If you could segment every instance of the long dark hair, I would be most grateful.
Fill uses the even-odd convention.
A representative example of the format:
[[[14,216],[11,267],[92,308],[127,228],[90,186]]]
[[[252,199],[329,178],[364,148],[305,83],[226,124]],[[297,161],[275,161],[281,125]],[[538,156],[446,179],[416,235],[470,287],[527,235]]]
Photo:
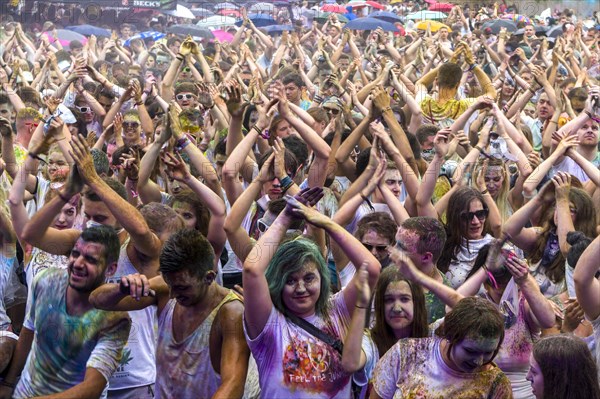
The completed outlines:
[[[536,343],[533,350],[533,356],[540,367],[543,377],[543,399],[578,399],[582,398],[593,399],[600,399],[600,387],[598,381],[597,367],[591,352],[584,341],[574,336],[562,334],[545,337]]]
[[[379,278],[377,283],[374,300],[375,304],[375,324],[371,331],[372,337],[378,349],[381,358],[398,340],[395,336],[391,328],[385,321],[385,310],[384,297],[388,286],[392,283],[401,281],[405,281],[410,286],[413,303],[413,317],[411,333],[409,338],[420,338],[428,336],[427,312],[424,294],[421,286],[412,282],[405,277],[395,265],[391,265],[384,269]]]
[[[462,244],[462,239],[466,237],[467,224],[461,218],[461,213],[468,210],[471,202],[474,200],[479,200],[484,208],[486,208],[484,199],[480,192],[470,187],[460,187],[450,197],[446,213],[446,229],[447,237],[445,245],[437,265],[439,270],[443,273],[447,272],[452,261],[456,260],[456,256]],[[486,218],[483,232],[484,236],[489,230],[488,219]]]

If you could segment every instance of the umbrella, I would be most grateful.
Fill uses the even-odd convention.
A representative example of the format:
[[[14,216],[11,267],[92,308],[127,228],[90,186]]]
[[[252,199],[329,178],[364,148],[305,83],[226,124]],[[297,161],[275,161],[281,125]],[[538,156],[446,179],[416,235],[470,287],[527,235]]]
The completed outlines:
[[[553,27],[546,31],[546,36],[551,37],[556,39],[558,37],[563,35],[563,27],[562,25],[558,25]]]
[[[322,6],[320,10],[323,11],[329,12],[333,12],[343,14],[347,12],[346,7],[342,5],[334,4],[325,4],[327,5]]]
[[[426,30],[427,28],[427,24],[431,24],[430,25],[431,32],[437,32],[439,29],[444,28],[448,29],[449,32],[451,32],[451,28],[448,26],[440,22],[436,21],[431,21],[425,20],[427,21],[423,21],[419,22],[416,26],[416,29],[422,30]]]
[[[124,42],[124,46],[129,46],[131,40],[136,39],[150,39],[154,41],[158,40],[164,37],[165,33],[154,31],[147,31],[135,35],[130,38]]]
[[[318,12],[313,18],[314,21],[321,23],[325,23],[331,13],[325,12]],[[347,23],[349,20],[344,16],[340,14],[337,17],[338,21],[342,23]]]
[[[66,29],[86,36],[92,36],[90,35],[109,37],[111,36],[111,32],[107,29],[85,24],[87,25],[81,25],[65,27]]]
[[[260,12],[266,13],[270,13],[274,11],[274,5],[275,4],[271,3],[261,2],[263,3],[257,3],[253,5],[249,8],[249,11],[255,13],[262,13]]]
[[[447,15],[441,12],[435,11],[422,10],[422,11],[412,13],[406,16],[407,19],[414,20],[436,20],[443,19],[447,18]]]
[[[344,27],[349,29],[356,30],[375,30],[381,28],[385,31],[399,32],[398,28],[393,24],[389,22],[374,18],[365,17],[355,19],[347,23]]]
[[[239,11],[237,10],[224,9],[218,11],[218,14],[221,15],[225,16],[238,18],[241,15]]]
[[[379,19],[384,21],[394,23],[398,22],[402,22],[402,20],[399,16],[392,12],[382,11],[377,11],[368,15],[368,17],[373,18]]]
[[[352,0],[345,6],[352,6],[353,8],[357,8],[369,6],[376,9],[383,10],[387,7],[371,0],[364,1],[360,0]]]
[[[231,3],[225,2],[223,3],[219,3],[214,6],[214,10],[229,9],[238,9],[239,7],[238,5]]]
[[[517,28],[516,24],[512,21],[506,20],[500,20],[495,20],[485,22],[482,26],[482,29],[490,28],[494,34],[499,34],[501,28],[505,28],[509,32],[513,32],[518,29]]]
[[[438,3],[431,5],[428,10],[431,11],[450,12],[453,8],[455,5],[448,3]]]
[[[236,21],[235,18],[218,15],[214,15],[216,16],[209,17],[198,22],[196,25],[202,27],[207,27],[217,28],[223,26],[234,26]]]
[[[263,28],[269,35],[281,33],[285,31],[292,31],[294,30],[293,26],[289,25],[272,25]]]
[[[264,27],[272,25],[276,25],[276,22],[272,16],[265,14],[249,14],[248,17],[256,27]],[[244,21],[240,19],[234,24],[237,26],[241,26],[243,22]]]
[[[57,29],[57,36],[58,40],[63,47],[68,47],[71,41],[79,41],[83,44],[87,43],[87,38],[81,34],[69,30],[61,29]],[[48,38],[50,43],[54,43],[54,37],[52,32],[44,32]]]
[[[233,36],[231,33],[221,30],[214,30],[210,33],[212,33],[215,39],[215,40],[219,40],[221,42],[230,42],[233,40]]]
[[[532,23],[531,19],[523,15],[517,14],[506,14],[502,16],[501,15],[500,19],[513,20],[511,21],[518,22],[523,22],[526,24],[530,24]]]
[[[534,28],[536,36],[545,35],[546,35],[547,30],[546,27],[542,26],[535,26]],[[514,32],[513,34],[517,36],[520,35],[524,35],[525,30],[523,29],[519,29],[515,31]]]
[[[161,11],[162,13],[173,16],[181,18],[192,19],[196,18],[195,17],[191,10],[188,8],[178,4],[175,10],[167,10]]]
[[[215,15],[213,12],[207,9],[203,8],[198,8],[194,9],[190,9],[193,15],[199,18],[207,18],[207,17]]]
[[[175,34],[184,35],[190,35],[196,37],[211,39],[214,37],[210,30],[207,28],[196,25],[190,24],[183,24],[179,25],[174,25],[166,28],[166,32]]]

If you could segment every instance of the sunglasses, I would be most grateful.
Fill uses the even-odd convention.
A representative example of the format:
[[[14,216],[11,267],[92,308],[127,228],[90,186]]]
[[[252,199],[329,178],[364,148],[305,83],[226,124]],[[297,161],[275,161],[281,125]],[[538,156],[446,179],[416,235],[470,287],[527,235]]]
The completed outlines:
[[[480,221],[482,221],[486,219],[489,213],[488,209],[484,209],[473,212],[461,212],[460,214],[460,218],[464,221],[469,222],[475,217]]]
[[[123,124],[122,124],[125,129],[130,128],[136,128],[140,126],[140,123],[138,122],[123,122]]]
[[[388,246],[389,245],[375,245],[364,243],[361,244],[369,251],[372,251],[374,247],[375,248],[377,252],[382,252],[387,250]]]
[[[183,100],[185,99],[189,100],[195,97],[193,94],[177,94],[176,97],[177,100]]]
[[[84,107],[86,106],[82,107],[76,106],[76,107],[79,111],[83,113],[87,113],[91,111],[91,107]]]
[[[267,231],[270,226],[270,225],[263,221],[263,219],[262,218],[257,221],[257,230],[258,228],[259,232],[264,233]]]
[[[330,113],[334,115],[337,115],[341,112],[337,109],[331,108],[324,108],[327,113]]]

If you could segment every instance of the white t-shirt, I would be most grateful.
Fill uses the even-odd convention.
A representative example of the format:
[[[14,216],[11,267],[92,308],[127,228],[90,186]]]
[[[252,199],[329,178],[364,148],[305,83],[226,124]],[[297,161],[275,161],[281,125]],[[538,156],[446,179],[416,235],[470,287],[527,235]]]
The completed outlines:
[[[381,359],[377,364],[373,380],[373,389],[382,399],[419,398],[453,398],[486,399],[490,398],[501,399],[512,398],[511,386],[507,377],[495,365],[487,370],[476,373],[465,373],[456,371],[447,366],[442,357],[440,346],[441,338],[403,339],[397,342]]]
[[[455,289],[464,283],[469,273],[473,267],[476,258],[481,248],[492,241],[493,237],[488,234],[481,239],[477,240],[468,240],[468,247],[466,244],[467,240],[463,238],[460,250],[456,255],[456,260],[451,261],[446,277],[450,280],[453,289]]]
[[[244,331],[249,346],[258,366],[262,398],[301,398],[305,399],[324,398],[348,399],[351,394],[351,374],[344,372],[341,363],[341,356],[336,350],[286,319],[274,306],[263,330],[255,339],[250,339],[246,330],[246,321],[244,321]],[[330,298],[330,314],[326,319],[314,315],[304,319],[323,331],[342,340],[345,338],[350,322],[350,317],[341,291]]]

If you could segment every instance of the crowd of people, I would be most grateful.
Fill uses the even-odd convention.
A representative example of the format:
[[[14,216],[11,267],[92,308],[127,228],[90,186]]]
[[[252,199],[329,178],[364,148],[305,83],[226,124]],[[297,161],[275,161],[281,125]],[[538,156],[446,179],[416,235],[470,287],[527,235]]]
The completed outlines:
[[[405,21],[384,29],[351,30],[341,20],[365,17],[366,3],[317,19],[306,18],[307,4],[279,8],[274,19],[290,29],[270,30],[259,27],[242,7],[239,27],[221,27],[231,35],[224,41],[169,33],[169,27],[185,21],[155,12],[140,15],[135,24],[106,25],[111,34],[64,42],[60,29],[85,22],[77,7],[51,4],[53,19],[38,23],[22,16],[31,3],[13,1],[10,13],[0,16],[0,240],[0,398],[50,398],[473,398],[600,399],[600,23],[596,14],[578,15],[568,9],[550,9],[546,16],[520,14],[516,5],[462,3],[452,7],[442,21],[412,21],[404,16],[435,4],[416,1],[380,5]]]

